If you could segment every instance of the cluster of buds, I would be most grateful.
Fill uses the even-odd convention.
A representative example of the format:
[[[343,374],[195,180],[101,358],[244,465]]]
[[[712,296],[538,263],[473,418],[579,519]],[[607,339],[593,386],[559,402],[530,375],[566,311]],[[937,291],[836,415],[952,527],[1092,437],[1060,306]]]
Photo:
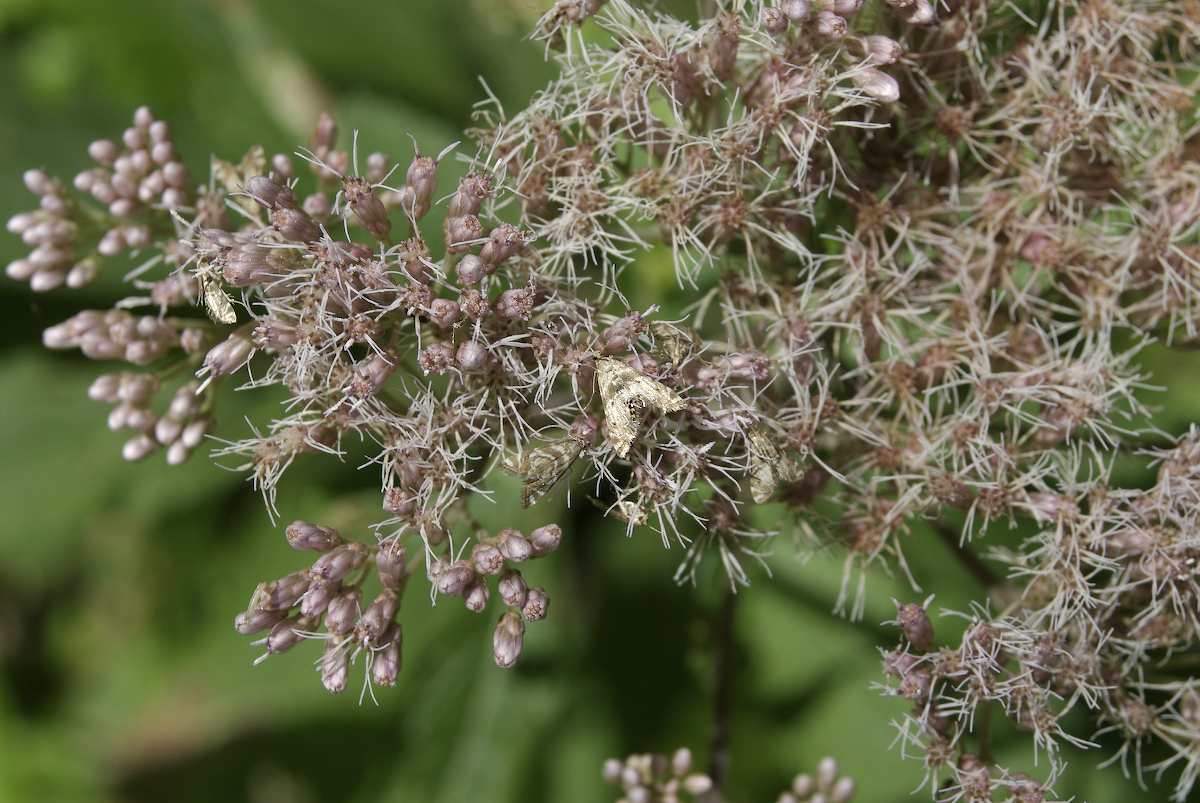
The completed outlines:
[[[47,348],[56,349],[78,348],[88,358],[96,360],[119,360],[143,367],[154,362],[181,345],[181,329],[157,316],[136,316],[124,310],[114,309],[106,311],[84,310],[63,323],[47,328],[43,335],[43,343]]]
[[[714,787],[713,779],[706,774],[694,770],[692,752],[686,747],[677,749],[670,757],[660,754],[634,754],[623,760],[611,758],[603,763],[602,778],[607,782],[622,787],[622,796],[617,803],[682,803],[705,800]]]
[[[102,375],[93,382],[88,391],[90,399],[114,405],[108,417],[108,425],[111,430],[130,429],[138,433],[122,446],[122,456],[129,461],[141,460],[160,447],[165,447],[168,465],[177,465],[185,461],[204,438],[212,422],[205,414],[206,398],[198,394],[197,383],[186,383],[178,388],[170,400],[166,411],[160,417],[151,408],[151,402],[161,386],[155,374],[123,372]]]
[[[332,694],[346,690],[350,665],[360,654],[365,656],[370,683],[383,686],[394,686],[401,666],[402,628],[397,618],[401,599],[412,568],[404,545],[389,541],[373,546],[344,539],[336,530],[298,520],[286,528],[287,542],[295,549],[321,553],[310,567],[257,586],[245,611],[237,616],[234,628],[245,636],[268,631],[260,642],[267,650],[258,660],[288,651],[306,638],[324,639],[324,650],[319,666],[323,686]],[[370,573],[377,578],[380,589],[368,604],[363,605],[364,583]]]
[[[469,611],[483,613],[494,591],[506,607],[493,633],[493,656],[498,667],[512,668],[522,652],[526,624],[546,617],[550,600],[544,589],[528,587],[522,575],[513,565],[548,554],[558,547],[563,533],[556,524],[537,528],[527,537],[512,529],[504,529],[494,537],[481,536],[466,559],[450,560],[449,533],[431,528],[417,544],[421,553],[411,559],[404,535],[391,536],[373,545],[347,540],[335,529],[297,520],[284,530],[288,542],[294,549],[315,551],[321,555],[307,568],[257,586],[245,611],[237,616],[234,628],[245,636],[267,631],[260,643],[267,651],[259,660],[288,650],[306,638],[322,639],[326,643],[320,666],[323,686],[333,694],[345,690],[350,664],[360,655],[366,655],[368,678],[375,685],[394,686],[400,665],[401,629],[398,616],[401,599],[414,569],[428,549],[434,555],[426,561],[426,575],[436,594],[461,597]],[[371,574],[378,580],[379,592],[364,606],[364,586]]]
[[[819,760],[814,773],[802,773],[795,776],[789,789],[780,795],[776,803],[848,803],[854,798],[855,786],[854,780],[848,776],[839,776],[837,761],[832,757],[826,757]]]
[[[140,251],[150,246],[158,237],[172,230],[167,213],[190,203],[189,173],[177,155],[167,123],[156,119],[146,106],[135,111],[132,126],[123,132],[120,143],[109,140],[96,140],[87,149],[96,166],[77,174],[73,186],[100,206],[84,206],[69,198],[63,183],[36,169],[24,173],[25,186],[39,198],[39,209],[14,215],[8,222],[8,229],[34,248],[28,256],[8,264],[7,275],[16,280],[28,280],[35,291],[48,291],[65,283],[72,288],[84,287],[98,275],[103,258],[113,257],[127,250]]]

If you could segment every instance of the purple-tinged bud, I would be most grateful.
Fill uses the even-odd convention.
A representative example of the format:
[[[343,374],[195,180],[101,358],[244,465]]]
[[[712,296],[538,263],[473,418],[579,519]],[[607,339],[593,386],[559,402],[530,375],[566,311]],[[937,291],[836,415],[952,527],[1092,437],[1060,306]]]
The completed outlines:
[[[671,771],[674,776],[679,777],[686,776],[691,770],[693,766],[693,756],[690,750],[684,746],[675,751],[671,758]]]
[[[816,31],[822,36],[832,39],[842,38],[846,35],[848,28],[846,20],[842,17],[831,11],[819,11],[816,16]]]
[[[149,435],[143,433],[127,441],[122,447],[121,455],[124,460],[131,462],[136,462],[142,460],[155,450],[158,446],[155,440]]]
[[[455,301],[443,298],[436,298],[431,302],[429,316],[431,322],[436,326],[443,329],[449,328],[460,319],[461,315],[459,304]]]
[[[367,182],[360,178],[351,178],[343,182],[345,195],[350,208],[366,230],[379,240],[386,241],[390,235],[391,223],[385,206]]]
[[[166,452],[166,461],[168,465],[174,466],[183,464],[187,460],[191,453],[191,448],[181,440],[177,440],[168,446]]]
[[[390,687],[396,685],[398,674],[402,665],[402,629],[399,623],[393,622],[386,632],[377,640],[383,645],[372,653],[371,668],[372,681],[376,684],[381,686]]]
[[[846,17],[852,16],[860,10],[863,4],[863,0],[826,0],[826,8],[841,16]]]
[[[355,587],[346,590],[334,597],[330,602],[326,610],[324,621],[327,631],[336,636],[342,636],[353,630],[359,618],[361,607],[361,588]]]
[[[504,291],[498,299],[495,307],[496,311],[500,316],[514,320],[528,321],[532,315],[535,304],[535,292],[530,288],[512,289]]]
[[[459,282],[464,285],[477,285],[488,272],[485,265],[479,257],[472,254],[466,254],[461,258],[456,267],[457,275]]]
[[[294,168],[291,160],[289,156],[283,153],[275,153],[271,159],[271,169],[275,175],[284,179],[291,179],[294,175]]]
[[[186,166],[179,162],[170,162],[162,167],[162,175],[165,182],[172,187],[183,189],[189,182],[190,176]]]
[[[533,549],[528,539],[520,532],[511,528],[506,528],[500,532],[497,538],[497,547],[506,560],[514,562],[521,562],[530,558],[533,554]]]
[[[447,595],[457,595],[462,593],[475,578],[475,571],[466,560],[458,560],[444,567],[436,577],[436,585],[439,593]]]
[[[421,351],[418,356],[418,363],[425,375],[443,373],[453,366],[455,358],[455,351],[449,343],[437,342],[432,344]]]
[[[447,215],[451,217],[472,216],[478,213],[484,200],[491,194],[493,187],[493,181],[489,175],[472,172],[464,176],[449,203]]]
[[[868,35],[863,41],[866,52],[871,61],[876,64],[885,65],[894,63],[903,57],[904,50],[901,44],[892,38],[881,35]]]
[[[154,436],[158,443],[165,446],[174,443],[178,438],[183,429],[183,424],[177,420],[167,417],[162,417],[156,423],[154,429]]]
[[[472,550],[471,559],[473,567],[481,575],[497,575],[503,570],[504,562],[504,557],[499,549],[495,545],[484,543],[476,543]]]
[[[269,262],[270,249],[256,244],[247,244],[231,250],[222,269],[223,278],[233,287],[245,287],[268,282],[275,275]]]
[[[332,580],[340,580],[363,564],[367,556],[367,549],[361,544],[357,542],[350,542],[337,547],[323,555],[312,565],[312,576]]]
[[[548,595],[544,589],[537,587],[529,589],[524,605],[521,609],[523,617],[530,622],[540,621],[546,617],[550,601]]]
[[[490,305],[487,299],[478,290],[470,289],[461,293],[458,301],[460,308],[465,316],[470,320],[477,321],[487,316],[490,311]]]
[[[357,398],[365,398],[374,394],[381,388],[396,369],[397,363],[395,356],[386,354],[377,354],[368,361],[357,366],[349,388],[349,394]]]
[[[239,332],[231,335],[225,340],[213,347],[205,356],[204,363],[212,377],[219,377],[231,374],[247,362],[253,353],[253,344],[243,333]]]
[[[447,252],[457,254],[466,252],[474,242],[480,239],[483,234],[483,226],[475,215],[464,215],[453,217],[446,217],[444,224],[444,235]]]
[[[489,267],[488,273],[523,248],[526,242],[525,234],[520,228],[512,224],[502,224],[491,231],[488,237],[488,242],[482,247],[479,256],[483,264]]]
[[[514,569],[509,569],[502,574],[497,584],[497,591],[504,603],[511,607],[520,609],[524,606],[528,592],[528,587],[520,572]]]
[[[88,258],[74,265],[66,275],[66,282],[67,286],[73,289],[78,289],[91,283],[95,279],[99,272],[99,263],[94,259]]]
[[[481,578],[476,578],[464,591],[463,595],[466,608],[475,613],[480,613],[485,609],[490,597],[490,589],[487,583]]]
[[[341,582],[317,579],[312,581],[307,590],[300,599],[299,611],[302,616],[309,617],[318,617],[324,613],[332,600],[341,590]]]
[[[402,588],[407,578],[407,551],[404,545],[398,540],[382,541],[376,556],[377,573],[381,583],[384,587],[398,591]]]
[[[280,208],[272,211],[271,216],[272,225],[284,238],[293,242],[309,242],[317,240],[320,236],[320,231],[317,225],[309,215],[302,211],[293,209]]]
[[[832,757],[826,756],[819,760],[816,770],[816,785],[821,790],[828,790],[834,782],[837,776],[838,768],[836,760]]]
[[[927,0],[914,0],[911,9],[907,14],[905,18],[906,22],[913,25],[927,25],[933,23],[936,18],[936,10],[933,4]]]
[[[139,405],[149,400],[159,388],[159,381],[154,375],[138,373],[128,373],[121,376],[117,392],[118,400]]]
[[[405,183],[413,189],[413,197],[418,205],[424,204],[424,208],[427,212],[429,200],[436,189],[436,173],[437,163],[432,157],[416,155],[406,171]],[[420,218],[419,214],[414,216]],[[409,211],[406,207],[405,211]]]
[[[185,206],[188,202],[188,197],[186,193],[179,189],[172,187],[164,191],[160,199],[161,205],[168,209],[175,209]]]
[[[493,635],[493,657],[497,666],[504,668],[511,668],[519,658],[523,648],[523,640],[525,624],[519,615],[509,610],[500,618]]]
[[[300,570],[273,581],[261,583],[254,590],[247,610],[286,610],[294,606],[311,585],[313,578],[307,570]]]
[[[102,374],[95,379],[89,387],[87,393],[88,397],[94,401],[115,404],[120,398],[120,389],[123,377],[119,374]]]
[[[899,84],[893,77],[875,68],[867,68],[854,75],[854,81],[863,92],[876,100],[888,103],[898,101],[900,94]]]
[[[334,639],[327,640],[321,663],[321,679],[323,687],[331,694],[338,694],[345,690],[348,680],[348,672],[349,660],[348,651]]]
[[[487,349],[479,343],[473,340],[462,343],[456,353],[456,359],[461,369],[468,374],[482,371],[488,366],[489,356]]]
[[[365,177],[370,184],[376,184],[382,181],[389,170],[390,160],[386,153],[374,152],[367,156]]]
[[[24,281],[30,279],[35,273],[37,269],[36,265],[27,259],[19,259],[11,262],[6,266],[6,275],[10,278],[17,281]]]
[[[316,192],[305,197],[302,206],[303,211],[316,220],[326,220],[332,213],[332,203],[327,195],[321,192]]]
[[[392,623],[399,606],[399,598],[396,591],[385,588],[377,595],[364,612],[357,626],[361,634],[369,641],[373,642],[387,630]]]
[[[195,448],[201,443],[211,424],[210,419],[200,419],[188,423],[183,429],[179,436],[178,441],[183,447],[190,450]]]
[[[849,803],[853,798],[855,791],[855,784],[853,779],[849,777],[842,777],[834,783],[829,793],[828,799],[830,803]]]
[[[901,604],[897,602],[897,622],[910,644],[917,650],[921,652],[926,652],[932,648],[934,641],[934,633],[932,624],[926,611],[921,605],[913,603]]]
[[[247,193],[267,209],[283,208],[294,209],[296,205],[296,199],[291,189],[268,176],[254,176],[247,180],[245,187]]]
[[[697,797],[705,795],[713,789],[713,781],[708,775],[696,773],[688,776],[683,779],[682,787],[690,796]]]
[[[779,7],[785,16],[792,22],[800,22],[804,20],[809,16],[811,9],[811,5],[809,0],[782,0]]]
[[[234,626],[236,631],[242,635],[252,635],[275,625],[286,617],[287,611],[250,610],[238,614],[235,618]]]
[[[319,155],[333,148],[336,143],[337,135],[337,124],[327,112],[321,112],[318,119],[312,142],[312,149]]]
[[[90,158],[99,163],[106,166],[111,165],[119,153],[119,149],[117,145],[110,140],[97,140],[90,143],[87,150]]]
[[[780,8],[774,7],[763,7],[760,19],[765,30],[773,36],[777,36],[783,33],[788,29],[789,23],[788,17]]]
[[[315,625],[315,621],[306,619],[301,616],[280,621],[272,628],[266,639],[266,647],[269,654],[279,654],[287,651],[304,639],[303,631],[307,631]]]
[[[533,556],[538,557],[548,554],[556,550],[562,541],[562,528],[556,524],[548,524],[532,531],[529,538]]]
[[[35,195],[41,196],[49,194],[55,190],[55,183],[45,171],[38,169],[31,169],[25,171],[22,176],[23,181],[28,191]]]

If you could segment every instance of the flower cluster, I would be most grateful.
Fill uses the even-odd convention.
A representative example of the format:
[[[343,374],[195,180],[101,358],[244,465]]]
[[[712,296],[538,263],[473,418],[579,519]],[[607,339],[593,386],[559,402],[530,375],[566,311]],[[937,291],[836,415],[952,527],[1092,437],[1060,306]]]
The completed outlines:
[[[282,389],[284,413],[214,452],[244,470],[275,512],[277,481],[296,459],[366,446],[384,509],[375,544],[352,544],[319,527],[297,525],[323,554],[311,568],[261,587],[237,626],[246,633],[269,628],[268,653],[310,634],[326,636],[325,686],[340,690],[354,654],[369,654],[373,679],[391,683],[399,663],[398,595],[420,561],[433,590],[482,611],[495,588],[506,607],[493,636],[496,663],[510,667],[548,600],[510,565],[553,550],[561,531],[480,533],[466,505],[494,469],[518,476],[525,506],[582,479],[605,514],[683,548],[679,579],[694,579],[708,555],[741,587],[777,532],[757,526],[756,505],[782,503],[799,532],[846,555],[839,611],[861,617],[868,569],[897,571],[921,591],[904,555],[925,539],[948,545],[980,581],[980,598],[959,645],[939,646],[925,604],[901,603],[896,620],[906,642],[884,658],[891,691],[915,705],[898,724],[905,750],[921,755],[940,800],[1046,799],[1065,743],[1087,748],[1096,732],[1123,735],[1119,759],[1142,771],[1141,746],[1152,740],[1169,752],[1149,768],[1181,767],[1175,795],[1184,800],[1200,772],[1200,685],[1174,659],[1194,655],[1199,636],[1197,434],[1171,444],[1148,424],[1146,351],[1194,346],[1200,338],[1200,170],[1194,72],[1178,68],[1196,55],[1200,26],[1186,4],[1108,0],[1029,0],[1017,3],[837,0],[721,1],[711,19],[682,20],[619,0],[558,0],[535,33],[556,54],[560,76],[512,115],[493,99],[478,107],[468,172],[440,199],[437,173],[458,143],[400,166],[387,155],[340,146],[336,122],[324,115],[298,159],[253,148],[237,163],[213,159],[208,183],[193,189],[164,125],[143,108],[120,140],[90,147],[96,166],[76,177],[79,199],[39,170],[25,176],[40,205],[8,223],[34,250],[7,270],[39,290],[85,283],[126,250],[142,261],[128,277],[138,291],[109,311],[85,311],[45,332],[45,344],[131,365],[96,381],[91,395],[115,406],[109,424],[135,430],[123,453],[137,460],[164,446],[169,462],[181,461],[215,425],[215,386]],[[1051,776],[1035,782],[999,765],[983,746],[993,708],[1032,734],[1035,751],[1051,753]],[[701,777],[642,758],[616,773],[642,796],[703,792]],[[645,254],[669,258],[685,305],[630,305]],[[1110,480],[1116,459],[1160,461],[1152,489],[1119,488]],[[372,559],[383,590],[363,609],[359,589]],[[1087,733],[1063,718],[1077,708],[1091,712]],[[812,782],[831,800],[843,786]],[[426,216],[443,205],[441,231]]]
[[[686,803],[713,799],[714,781],[709,775],[694,771],[693,753],[687,748],[679,748],[670,757],[660,754],[635,754],[623,759],[611,758],[604,762],[602,776],[605,781],[622,787],[622,796],[618,803]],[[855,785],[852,778],[838,775],[837,761],[830,756],[820,761],[814,773],[802,773],[795,776],[789,788],[778,796],[777,803],[849,803],[854,799]]]

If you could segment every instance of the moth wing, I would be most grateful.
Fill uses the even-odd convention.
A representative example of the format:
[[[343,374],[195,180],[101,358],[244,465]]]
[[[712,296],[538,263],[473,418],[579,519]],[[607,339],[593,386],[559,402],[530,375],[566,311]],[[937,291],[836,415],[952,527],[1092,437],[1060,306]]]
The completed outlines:
[[[215,322],[229,325],[237,322],[236,312],[228,296],[218,283],[206,278],[201,280],[204,306],[210,318]]]

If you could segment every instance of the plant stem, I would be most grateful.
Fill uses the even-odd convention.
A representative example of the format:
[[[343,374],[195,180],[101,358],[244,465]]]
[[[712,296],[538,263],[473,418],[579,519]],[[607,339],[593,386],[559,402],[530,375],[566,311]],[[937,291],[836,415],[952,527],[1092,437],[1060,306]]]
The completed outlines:
[[[1000,580],[987,564],[961,542],[957,533],[940,521],[932,525],[934,530],[968,572],[981,584],[986,588],[992,588],[999,584]]]
[[[716,790],[720,791],[726,778],[729,762],[729,746],[732,714],[734,647],[733,628],[737,594],[731,590],[725,592],[725,598],[714,626],[714,652],[715,674],[713,706],[713,732],[711,744],[709,774]]]

